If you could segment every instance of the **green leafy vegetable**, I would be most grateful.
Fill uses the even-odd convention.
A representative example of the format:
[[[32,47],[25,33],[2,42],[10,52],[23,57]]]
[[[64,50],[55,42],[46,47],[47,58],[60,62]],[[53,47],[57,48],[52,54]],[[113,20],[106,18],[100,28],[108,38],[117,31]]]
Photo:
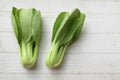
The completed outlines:
[[[20,59],[23,66],[23,67],[28,68],[29,68],[33,67],[36,61],[38,53],[39,46],[41,34],[41,25],[42,27],[41,23],[42,25],[41,20],[41,16],[40,11],[35,10],[37,9],[31,8],[26,9],[24,8],[18,9],[14,7],[12,9],[12,13],[11,17],[12,19],[12,23],[13,29],[19,45],[20,51]]]
[[[79,9],[75,9],[70,15],[68,12],[61,12],[57,18],[54,24],[52,35],[52,39],[51,41],[52,43],[51,48],[47,57],[46,61],[46,65],[51,68],[54,68],[60,66],[60,65],[62,61],[66,50],[69,45],[79,38],[85,18],[85,14],[84,14],[79,11]]]

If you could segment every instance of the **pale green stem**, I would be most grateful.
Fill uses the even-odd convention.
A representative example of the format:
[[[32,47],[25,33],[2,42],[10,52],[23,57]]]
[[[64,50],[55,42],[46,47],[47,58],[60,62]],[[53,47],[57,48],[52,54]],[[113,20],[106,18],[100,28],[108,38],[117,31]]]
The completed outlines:
[[[36,62],[38,53],[39,45],[38,43],[36,46],[35,44],[34,53],[33,51],[33,56],[30,61],[31,65],[31,67],[34,66],[35,62]]]
[[[55,43],[53,42],[50,50],[47,56],[46,60],[46,64],[47,66],[52,68],[53,64],[54,65],[57,58],[57,53],[59,45],[59,42]]]
[[[25,66],[25,65],[28,61],[28,59],[26,47],[25,43],[22,41],[21,46],[20,55],[21,53],[20,59],[23,66]]]
[[[57,61],[59,61],[53,66],[55,67],[59,67],[57,66],[61,65],[63,58],[65,54],[67,48],[69,44],[66,44],[68,45],[64,45],[66,46],[64,47],[62,52],[61,50],[59,54],[61,54],[58,59]]]
[[[54,46],[51,53],[50,58],[50,62],[53,66],[54,65],[57,59],[57,55],[59,46],[59,42],[55,42],[57,43],[52,46]]]
[[[29,60],[33,57],[33,46],[31,42],[30,41],[27,45],[27,53]]]
[[[52,67],[52,64],[50,62],[50,57],[52,53],[52,48],[53,50],[54,46],[52,46],[47,56],[46,60],[46,64],[48,67]]]
[[[59,47],[59,42],[55,43],[57,44],[52,44],[52,46],[49,53],[47,57],[46,64],[47,66],[51,68],[58,67],[61,63],[63,59],[65,52],[69,44],[69,43],[65,45],[61,46],[60,50],[59,48],[60,46]],[[59,50],[58,50],[58,49],[59,49]]]
[[[61,57],[63,50],[65,46],[63,46],[65,45],[61,46],[57,54],[57,58],[56,63],[58,62]]]

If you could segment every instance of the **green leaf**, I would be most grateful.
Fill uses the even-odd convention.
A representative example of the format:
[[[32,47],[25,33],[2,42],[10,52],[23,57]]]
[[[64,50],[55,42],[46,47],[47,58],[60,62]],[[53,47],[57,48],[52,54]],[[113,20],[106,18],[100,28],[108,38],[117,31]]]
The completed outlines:
[[[72,22],[74,23],[70,25],[72,26],[66,31],[67,33],[66,34],[61,42],[63,43],[61,44],[65,44],[71,41],[72,40],[74,35],[76,31],[79,27],[80,18],[78,18]]]
[[[17,9],[14,7],[13,7],[11,16],[12,22],[13,30],[17,39],[18,40],[19,40],[18,37],[18,28],[17,19],[15,18],[17,18],[16,14],[15,14]]]
[[[32,35],[32,28],[31,24],[32,26],[33,15],[34,15],[32,11],[34,9],[29,8],[31,9],[21,9],[19,12],[19,20],[20,24],[19,29],[21,33],[19,34],[22,34],[22,39],[25,43],[25,44],[31,39]]]
[[[76,31],[73,38],[73,41],[75,41],[80,37],[80,33],[81,33],[84,22],[85,18],[85,14],[81,13],[81,16],[79,20],[80,20],[79,23],[78,27],[79,25],[79,27]]]
[[[41,34],[41,32],[42,26],[41,28],[42,24],[41,26],[42,23],[41,18],[40,11],[36,11],[33,17],[32,24],[32,33],[33,39],[38,45],[39,43],[37,42],[39,42]]]
[[[63,24],[61,31],[58,31],[58,35],[56,35],[58,41],[59,39],[60,43],[61,44],[65,44],[71,40],[74,34],[74,33],[76,30],[78,26],[77,25],[79,21],[80,20],[76,19],[80,17],[80,11],[77,9],[75,9],[71,14],[65,24],[64,26]]]
[[[17,39],[18,43],[20,44],[20,43],[22,39],[22,35],[19,29],[20,24],[19,21],[19,12],[20,8],[19,11],[17,8],[13,7],[12,10],[11,19],[12,17],[12,22],[13,30]]]
[[[57,18],[54,24],[52,35],[52,42],[53,42],[55,35],[56,37],[56,32],[58,32],[62,29],[59,28],[62,27],[65,23],[67,20],[69,16],[69,13],[67,12],[61,12]]]

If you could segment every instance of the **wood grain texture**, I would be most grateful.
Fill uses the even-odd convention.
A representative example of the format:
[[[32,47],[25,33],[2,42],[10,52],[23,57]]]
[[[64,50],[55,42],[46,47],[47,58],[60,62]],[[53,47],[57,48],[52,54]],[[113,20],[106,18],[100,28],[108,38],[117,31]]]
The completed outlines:
[[[120,80],[120,9],[120,0],[50,0],[0,0],[0,80]],[[20,8],[24,8],[33,7],[40,10],[42,14],[43,26],[42,32],[43,32],[39,50],[38,59],[35,68],[31,70],[27,70],[22,67],[20,63],[19,56],[19,51],[17,41],[14,35],[11,24],[11,8],[14,6]],[[79,39],[79,40],[72,44],[68,49],[65,55],[62,66],[56,69],[50,69],[45,66],[45,59],[50,48],[51,41],[51,36],[53,24],[58,14],[62,11],[70,11],[74,9],[74,8],[78,8],[83,12],[85,13],[87,17],[86,18],[83,30]]]

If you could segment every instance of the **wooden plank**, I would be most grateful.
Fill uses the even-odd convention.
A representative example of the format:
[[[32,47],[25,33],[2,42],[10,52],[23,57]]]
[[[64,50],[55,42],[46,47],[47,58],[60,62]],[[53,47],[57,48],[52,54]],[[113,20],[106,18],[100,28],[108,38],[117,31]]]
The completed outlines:
[[[1,74],[0,72],[0,80],[7,80],[5,78],[5,74]]]
[[[0,73],[6,73],[4,74],[9,73],[9,74],[12,73],[25,73],[42,74],[56,74],[54,73],[59,74],[93,74],[91,73],[98,74],[120,74],[120,54],[113,54],[115,53],[109,54],[97,54],[89,53],[89,54],[77,52],[70,52],[68,51],[65,56],[63,61],[62,66],[57,69],[48,69],[50,68],[46,67],[45,62],[45,58],[46,60],[47,53],[39,53],[37,63],[35,68],[31,70],[27,70],[22,67],[20,63],[19,56],[19,54],[17,53],[14,54],[10,53],[0,53],[3,56],[0,56],[0,61],[1,59],[0,63],[1,67],[0,65]]]
[[[100,52],[111,53],[119,53],[120,51],[120,47],[119,43],[120,39],[120,35],[118,34],[114,34],[110,33],[106,34],[102,33],[104,34],[100,33],[102,34],[97,33],[99,34],[92,34],[86,33],[83,31],[79,40],[78,40],[73,44],[70,46],[68,51],[73,52],[73,51],[78,52],[97,52],[102,53]],[[17,41],[13,33],[14,32],[7,32],[9,33],[3,32],[1,32],[0,35],[0,52],[8,52],[12,53],[17,52],[19,51]],[[51,39],[50,41],[51,37],[51,33],[43,33],[42,35],[42,39],[41,39],[39,51],[42,52],[48,52],[49,48],[50,50]]]
[[[5,80],[17,80],[15,79],[20,80],[119,80],[120,79],[120,75],[112,74],[67,74],[69,75],[63,74],[34,74],[27,73],[23,74],[7,74]]]
[[[0,11],[10,11],[13,6],[22,7],[34,7],[40,9],[42,11],[56,11],[67,10],[71,10],[73,8],[77,7],[82,9],[85,10],[85,9],[89,10],[93,11],[92,10],[98,11],[102,11],[104,10],[109,11],[113,10],[112,11],[116,10],[116,6],[119,10],[120,5],[119,7],[120,1],[118,0],[104,0],[106,1],[102,0],[98,1],[100,0],[95,1],[97,0],[88,1],[90,0],[83,1],[77,0],[75,1],[71,0],[67,1],[63,0],[59,1],[60,0],[52,1],[48,1],[44,0],[46,1],[42,1],[36,0],[37,1],[31,0],[32,1],[27,0],[23,1],[13,1],[5,0],[1,2]],[[94,1],[94,5],[93,3]]]
[[[71,0],[60,0],[52,1],[42,0],[44,1],[36,0],[37,1],[31,0],[26,0],[22,1],[17,0],[10,1],[12,0],[2,0],[0,4],[0,80],[41,80],[57,80],[109,80],[120,80],[120,48],[120,26],[119,28],[120,22],[119,23],[120,19],[119,20],[120,14],[120,0],[91,0],[93,1],[85,0],[75,0],[77,1]],[[17,41],[12,31],[11,20],[10,16],[11,12],[11,9],[13,5],[19,8],[22,7],[34,7],[38,9],[42,12],[43,25],[43,29],[42,32],[43,32],[39,51],[38,60],[35,68],[31,70],[27,70],[23,68],[22,67],[20,63],[19,56],[19,51]],[[76,7],[78,8],[87,15],[82,34],[79,40],[70,46],[67,51],[61,67],[57,69],[50,69],[45,66],[45,59],[47,55],[50,48],[50,43],[52,28],[54,21],[58,14],[62,11],[70,11]]]
[[[120,27],[119,28],[120,22],[119,24],[120,19],[117,17],[120,17],[119,13],[120,13],[120,12],[118,12],[116,13],[86,13],[86,17],[87,15],[85,22],[84,27],[83,25],[83,30],[88,33],[95,33],[102,32],[106,33],[108,32],[112,33],[110,32],[115,33],[119,33]],[[43,27],[42,31],[45,32],[52,32],[52,28],[55,20],[56,18],[59,13],[56,12],[52,12],[48,13],[50,12],[45,12],[42,14],[43,18],[42,16],[43,22]],[[0,13],[0,27],[1,25],[0,31],[3,32],[9,31],[13,31],[11,21],[10,13],[9,13],[4,12]]]

